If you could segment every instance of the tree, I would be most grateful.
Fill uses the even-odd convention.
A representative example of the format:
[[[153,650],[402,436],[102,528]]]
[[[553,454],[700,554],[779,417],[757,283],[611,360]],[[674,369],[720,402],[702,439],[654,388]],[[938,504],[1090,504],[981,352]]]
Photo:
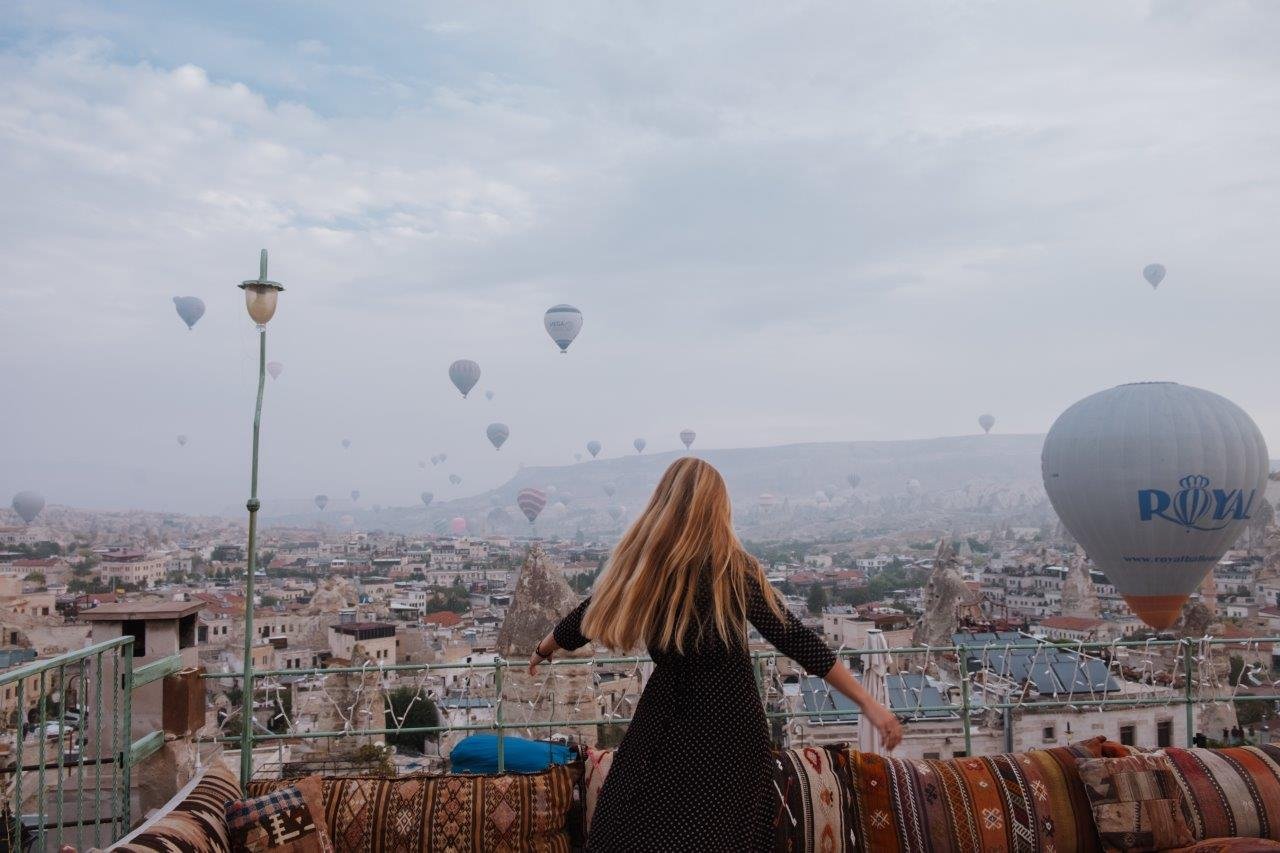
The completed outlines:
[[[828,599],[825,587],[820,584],[813,584],[809,590],[807,598],[807,609],[811,615],[820,615],[827,604]]]
[[[43,572],[36,571],[32,571],[25,576],[24,580],[34,583],[42,585],[46,583],[46,577]]]
[[[389,708],[385,711],[385,727],[389,729],[400,728],[439,728],[442,724],[440,714],[433,701],[409,687],[398,687],[388,695]],[[402,732],[386,734],[385,738],[386,742],[395,746],[414,750],[420,753],[425,751],[426,740],[436,741],[439,736],[439,732]]]

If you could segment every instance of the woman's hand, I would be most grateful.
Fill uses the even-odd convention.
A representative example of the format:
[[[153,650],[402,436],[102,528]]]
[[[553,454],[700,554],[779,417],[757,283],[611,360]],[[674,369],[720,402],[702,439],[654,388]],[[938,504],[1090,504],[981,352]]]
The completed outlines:
[[[869,706],[862,709],[866,722],[875,727],[879,734],[886,751],[892,751],[902,740],[902,725],[896,716],[882,705],[873,701]]]
[[[530,676],[536,675],[536,669],[538,665],[544,661],[549,661],[559,647],[554,638],[554,634],[549,634],[536,645],[530,658],[527,671]]]

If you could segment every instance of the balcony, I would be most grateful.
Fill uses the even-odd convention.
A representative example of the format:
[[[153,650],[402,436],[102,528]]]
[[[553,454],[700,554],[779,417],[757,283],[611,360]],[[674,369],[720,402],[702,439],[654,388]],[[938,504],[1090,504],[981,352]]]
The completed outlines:
[[[1102,735],[1139,746],[1271,741],[1270,719],[1280,695],[1270,671],[1271,638],[1131,641],[1104,643],[1053,643],[1021,635],[976,635],[948,647],[840,650],[839,655],[885,696],[905,724],[906,736],[895,757],[947,758],[1036,749]],[[253,778],[278,778],[316,770],[339,775],[447,769],[449,747],[472,732],[496,732],[498,768],[505,769],[505,739],[514,736],[615,745],[634,709],[651,663],[644,657],[604,656],[555,660],[530,679],[523,662],[478,655],[469,663],[362,665],[253,672]],[[8,849],[54,850],[67,843],[82,850],[121,838],[142,815],[138,784],[155,752],[186,743],[190,755],[217,756],[236,769],[240,722],[239,673],[204,673],[210,724],[193,735],[132,734],[135,689],[174,674],[182,665],[178,654],[134,669],[132,637],[126,636],[47,660],[35,661],[0,674],[8,726],[0,770],[6,784],[5,826]],[[775,652],[755,652],[753,658],[757,687],[778,746],[795,746],[858,741],[859,713],[846,700]],[[415,724],[410,708],[430,704],[431,724]],[[1252,726],[1220,725],[1238,710],[1258,723]],[[423,749],[402,746],[416,737]]]

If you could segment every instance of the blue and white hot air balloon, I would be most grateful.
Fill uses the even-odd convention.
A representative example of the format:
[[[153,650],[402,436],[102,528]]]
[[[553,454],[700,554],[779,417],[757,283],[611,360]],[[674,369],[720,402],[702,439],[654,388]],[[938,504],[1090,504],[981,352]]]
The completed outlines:
[[[642,453],[648,444],[644,438],[639,437],[633,440],[633,446],[638,454]]]
[[[594,440],[587,442],[586,449],[593,459],[597,457],[602,448],[601,442]]]
[[[1143,275],[1153,289],[1158,288],[1166,274],[1166,269],[1162,264],[1156,263],[1152,263],[1143,268]]]
[[[496,422],[488,425],[486,432],[489,439],[496,449],[500,449],[503,444],[509,438],[509,428],[505,424]]]
[[[480,367],[477,362],[467,359],[458,359],[451,364],[448,371],[450,380],[461,393],[465,399],[469,392],[478,383],[481,373]]]
[[[183,322],[192,330],[194,326],[205,313],[205,304],[200,298],[188,296],[173,297],[175,308]]]
[[[1237,404],[1208,391],[1167,381],[1122,385],[1081,399],[1061,414],[1047,434],[1042,451],[1042,474],[1046,492],[1061,521],[1142,620],[1159,631],[1169,628],[1179,618],[1183,604],[1262,507],[1269,466],[1266,444],[1255,422]]]
[[[581,329],[583,321],[582,313],[576,307],[566,304],[558,304],[547,310],[544,315],[544,326],[547,332],[559,348],[562,354],[566,353],[570,345],[578,335]]]

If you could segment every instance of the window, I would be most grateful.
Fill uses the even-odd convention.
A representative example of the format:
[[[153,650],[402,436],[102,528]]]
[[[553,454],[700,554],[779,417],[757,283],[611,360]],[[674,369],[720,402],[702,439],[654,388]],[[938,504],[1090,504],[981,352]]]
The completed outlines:
[[[1120,726],[1119,733],[1119,740],[1122,745],[1131,746],[1136,745],[1135,728],[1135,724],[1126,724]]]
[[[1051,742],[1056,740],[1056,726],[1044,726],[1042,733],[1042,739],[1046,742]]]
[[[122,624],[122,635],[131,636],[134,638],[133,649],[133,658],[138,658],[145,657],[146,653],[146,647],[145,643],[146,635],[146,622],[143,620],[125,620]]]
[[[1172,746],[1173,737],[1172,724],[1172,720],[1162,720],[1157,722],[1157,747],[1168,747]]]
[[[925,752],[922,757],[927,760],[940,760],[940,752]]]

